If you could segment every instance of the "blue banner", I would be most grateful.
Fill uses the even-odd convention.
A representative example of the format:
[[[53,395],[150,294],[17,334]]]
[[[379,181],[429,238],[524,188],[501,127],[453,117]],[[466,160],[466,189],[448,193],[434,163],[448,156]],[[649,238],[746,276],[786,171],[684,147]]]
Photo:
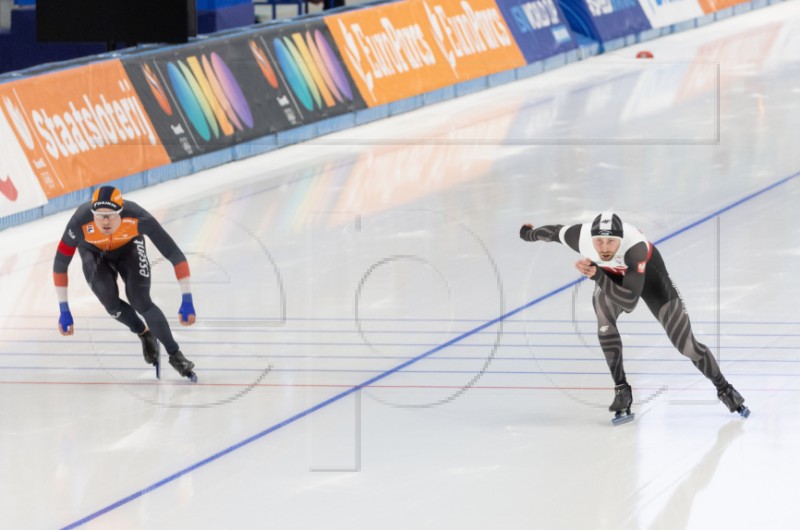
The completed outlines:
[[[599,42],[604,42],[639,33],[651,29],[651,25],[641,6],[637,0],[559,0],[560,5],[573,31],[580,33]]]
[[[532,63],[575,48],[577,44],[568,26],[567,21],[556,0],[496,0],[498,5],[519,47],[528,63]]]

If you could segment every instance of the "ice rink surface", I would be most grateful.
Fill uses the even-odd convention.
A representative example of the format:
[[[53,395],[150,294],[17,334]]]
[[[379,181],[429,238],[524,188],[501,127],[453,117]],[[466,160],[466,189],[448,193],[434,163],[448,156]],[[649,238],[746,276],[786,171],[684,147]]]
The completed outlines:
[[[800,113],[800,2],[793,1],[572,65],[546,74],[126,195],[156,214],[189,257],[199,323],[188,329],[176,325],[180,293],[170,265],[150,246],[155,300],[169,317],[184,354],[197,363],[198,385],[183,380],[167,365],[159,383],[143,360],[138,339],[104,313],[73,262],[70,272],[70,301],[77,333],[65,339],[56,332],[58,308],[52,281],[52,258],[70,211],[0,233],[0,528],[7,529],[425,529],[791,529],[798,525],[797,478],[800,474],[800,320],[795,310],[800,291],[800,164],[796,134]],[[628,378],[634,388],[636,422],[613,428],[608,410],[613,385],[596,339],[590,282],[577,282],[576,254],[558,244],[521,242],[519,225],[584,223],[610,207],[656,242],[687,304],[697,338],[708,345],[753,412],[747,421],[725,410],[711,384],[673,348],[644,304],[620,320]],[[653,60],[634,59],[642,48],[654,52]]]

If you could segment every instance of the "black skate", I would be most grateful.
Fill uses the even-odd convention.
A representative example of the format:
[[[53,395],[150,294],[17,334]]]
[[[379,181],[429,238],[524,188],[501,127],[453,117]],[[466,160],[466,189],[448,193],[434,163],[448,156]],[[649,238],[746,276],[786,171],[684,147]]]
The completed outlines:
[[[160,379],[160,349],[159,344],[156,338],[150,330],[146,330],[145,332],[139,335],[139,337],[142,343],[143,350],[143,354],[145,362],[154,366],[156,371],[156,375],[157,379]]]
[[[728,408],[731,413],[738,412],[742,417],[746,418],[750,416],[750,411],[748,407],[744,406],[744,399],[732,385],[729,384],[718,392],[718,399]]]
[[[625,383],[615,386],[615,397],[612,403],[609,407],[609,411],[615,412],[615,417],[611,420],[613,425],[617,426],[635,420],[635,414],[631,413],[632,395],[631,386]]]
[[[193,370],[194,366],[194,363],[186,359],[182,353],[179,350],[169,355],[169,363],[181,376],[186,377],[194,383],[198,380],[197,376]]]

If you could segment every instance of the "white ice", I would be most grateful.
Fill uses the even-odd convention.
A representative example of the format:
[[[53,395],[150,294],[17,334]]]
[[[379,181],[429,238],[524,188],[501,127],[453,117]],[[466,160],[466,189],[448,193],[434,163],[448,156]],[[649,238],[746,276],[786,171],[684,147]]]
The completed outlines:
[[[800,519],[796,480],[800,473],[800,321],[794,311],[800,292],[800,172],[796,133],[800,117],[800,2],[788,2],[702,28],[574,64],[540,76],[129,194],[158,217],[189,257],[199,322],[189,329],[176,324],[180,293],[171,268],[151,246],[154,299],[168,315],[183,352],[196,363],[200,382],[193,386],[166,366],[160,383],[143,361],[138,340],[104,313],[74,262],[70,270],[70,298],[77,334],[65,339],[56,332],[58,310],[51,278],[52,259],[69,211],[0,234],[0,529],[423,529],[789,529]],[[608,411],[613,385],[596,340],[589,282],[575,283],[577,255],[557,244],[523,243],[517,235],[520,224],[580,223],[611,207],[657,242],[688,307],[698,339],[708,345],[753,412],[747,421],[726,411],[703,376],[674,349],[644,305],[621,319],[627,373],[634,388],[636,422],[613,428]],[[654,52],[653,60],[634,59],[642,48]]]

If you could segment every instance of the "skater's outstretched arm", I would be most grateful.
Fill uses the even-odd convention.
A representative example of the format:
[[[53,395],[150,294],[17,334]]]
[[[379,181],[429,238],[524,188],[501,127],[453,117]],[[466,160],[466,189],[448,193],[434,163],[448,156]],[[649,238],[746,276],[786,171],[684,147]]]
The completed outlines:
[[[577,252],[579,251],[579,240],[581,225],[546,225],[535,228],[530,224],[524,224],[520,230],[520,236],[523,240],[532,242],[537,241],[562,243],[568,246]]]

